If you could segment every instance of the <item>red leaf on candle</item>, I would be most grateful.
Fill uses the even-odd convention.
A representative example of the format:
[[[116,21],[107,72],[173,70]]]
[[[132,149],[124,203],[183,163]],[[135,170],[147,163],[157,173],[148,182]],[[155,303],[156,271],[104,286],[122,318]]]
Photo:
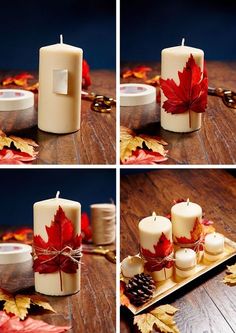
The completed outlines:
[[[123,163],[124,164],[130,165],[131,164],[151,164],[151,165],[166,161],[167,159],[168,158],[156,152],[151,151],[143,149],[136,149],[136,150],[132,152],[132,156],[128,157]]]
[[[202,224],[198,218],[196,218],[193,229],[192,230],[190,233],[191,237],[190,239],[185,237],[176,237],[177,242],[181,244],[191,244],[197,242],[200,238],[202,234],[203,230]]]
[[[171,254],[173,250],[173,243],[168,239],[166,237],[164,233],[163,232],[159,240],[156,245],[153,246],[154,250],[154,252],[152,252],[147,249],[141,248],[142,255],[146,258],[152,258],[161,257],[163,258]]]
[[[50,325],[45,322],[40,320],[36,320],[32,318],[28,318],[24,321],[21,321],[18,317],[14,316],[13,317],[8,315],[5,311],[0,311],[0,329],[1,333],[14,333],[18,332],[23,333],[36,333],[34,332],[43,333],[50,332],[59,333],[64,332],[70,329],[72,327],[66,326],[58,326]]]
[[[123,77],[121,78],[126,78],[133,77],[141,79],[146,79],[147,75],[147,72],[149,72],[153,69],[152,68],[145,66],[138,66],[132,69],[128,69],[123,71],[121,75]]]
[[[61,209],[60,205],[54,217],[54,219],[51,223],[50,227],[46,226],[46,230],[48,237],[48,242],[44,241],[40,235],[34,235],[34,245],[35,257],[33,267],[35,272],[44,273],[51,273],[59,271],[62,271],[66,273],[76,273],[78,266],[78,262],[70,257],[72,256],[68,256],[70,249],[75,250],[81,248],[82,236],[74,233],[74,226],[71,220],[67,218],[62,208]],[[42,250],[46,250],[48,252],[52,252],[44,254]],[[60,253],[55,254],[55,251]],[[61,254],[60,251],[64,251]]]
[[[178,74],[180,83],[178,86],[173,79],[160,79],[161,88],[163,92],[167,99],[162,106],[166,112],[174,114],[178,114],[190,111],[190,110],[199,113],[205,112],[207,104],[208,85],[208,81],[207,77],[206,72],[202,73],[200,67],[196,63],[192,55],[191,54],[182,72],[179,71]]]

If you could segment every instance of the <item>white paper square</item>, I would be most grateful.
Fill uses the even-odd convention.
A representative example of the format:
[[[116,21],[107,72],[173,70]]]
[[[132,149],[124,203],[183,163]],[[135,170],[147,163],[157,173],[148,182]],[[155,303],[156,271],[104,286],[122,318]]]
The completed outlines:
[[[68,94],[68,70],[66,69],[54,69],[53,72],[53,92],[59,94]]]

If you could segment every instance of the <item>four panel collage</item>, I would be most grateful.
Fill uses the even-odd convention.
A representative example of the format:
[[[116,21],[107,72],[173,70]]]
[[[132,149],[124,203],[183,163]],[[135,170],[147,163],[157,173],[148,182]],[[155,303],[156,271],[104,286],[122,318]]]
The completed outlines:
[[[0,204],[1,215],[0,230],[0,333],[40,333],[53,332],[84,333],[236,333],[236,85],[236,25],[235,21],[236,3],[232,0],[221,3],[204,0],[183,0],[163,2],[156,0],[86,0],[16,1],[1,2],[0,111],[0,174],[2,194]]]

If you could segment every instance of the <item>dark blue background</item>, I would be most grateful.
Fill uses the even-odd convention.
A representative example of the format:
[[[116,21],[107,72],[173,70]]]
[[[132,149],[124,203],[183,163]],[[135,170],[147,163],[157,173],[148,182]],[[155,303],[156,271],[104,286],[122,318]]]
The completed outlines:
[[[57,43],[59,40],[59,34],[63,34],[65,43],[83,48],[84,52],[84,57],[88,62],[92,68],[115,68],[116,17],[115,8],[115,0],[23,0],[12,0],[8,1],[1,1],[0,10],[0,69],[24,69],[29,70],[38,68],[38,51],[40,47]]]
[[[116,197],[116,174],[114,169],[63,169],[26,169],[22,170],[16,169],[0,169],[1,189],[0,209],[1,213],[0,226],[23,226],[32,225],[33,207],[32,207],[35,202],[51,198],[56,195],[58,189],[61,193],[60,197],[72,200],[79,201],[82,206],[82,211],[90,212],[89,205],[93,203],[108,202],[112,199],[115,201]]]
[[[186,45],[203,49],[207,60],[236,60],[236,0],[215,1],[205,0],[166,0],[162,1],[154,0],[121,0],[121,61],[136,61],[140,62],[160,60],[160,53],[163,48],[179,45],[183,36],[185,37]]]

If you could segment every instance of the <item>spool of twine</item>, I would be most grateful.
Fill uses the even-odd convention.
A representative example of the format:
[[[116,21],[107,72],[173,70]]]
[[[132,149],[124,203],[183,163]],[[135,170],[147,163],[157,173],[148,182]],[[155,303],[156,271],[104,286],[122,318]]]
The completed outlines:
[[[97,245],[104,245],[113,243],[115,239],[115,224],[116,208],[114,204],[94,204],[90,206],[91,210],[91,217],[92,237],[93,243]]]

